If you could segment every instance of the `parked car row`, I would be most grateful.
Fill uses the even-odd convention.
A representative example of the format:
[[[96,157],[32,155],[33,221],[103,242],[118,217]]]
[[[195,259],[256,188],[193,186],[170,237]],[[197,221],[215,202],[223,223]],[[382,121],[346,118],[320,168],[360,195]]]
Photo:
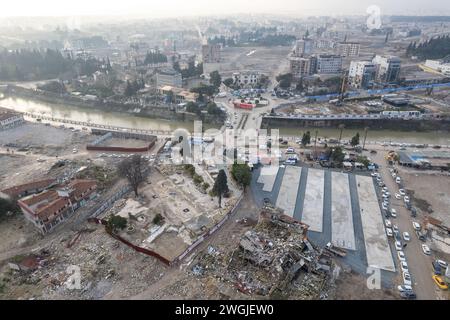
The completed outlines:
[[[415,299],[416,297],[412,287],[411,276],[409,272],[405,254],[401,250],[401,243],[397,238],[395,245],[403,278],[403,285],[398,285],[398,290],[402,298],[411,299]],[[411,216],[416,217],[417,213],[416,208],[412,207],[410,198],[403,186],[401,177],[398,176],[398,172],[391,167],[390,172],[392,177],[399,186],[398,192],[394,195],[397,200],[403,199],[406,208],[411,211]],[[447,290],[448,286],[441,276],[442,276],[448,266],[447,262],[440,260],[435,260],[432,264],[434,274],[432,275],[432,279],[439,288],[443,290]],[[426,239],[426,233],[422,232],[422,226],[417,221],[412,221],[412,225],[419,240],[425,243]],[[426,255],[431,255],[431,249],[424,243],[421,244],[422,252]],[[409,233],[403,231],[403,241],[411,241]]]

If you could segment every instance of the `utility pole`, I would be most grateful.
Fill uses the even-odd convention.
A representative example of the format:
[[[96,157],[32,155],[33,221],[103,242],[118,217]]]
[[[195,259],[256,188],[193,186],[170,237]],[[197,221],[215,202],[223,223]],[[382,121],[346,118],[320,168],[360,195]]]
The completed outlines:
[[[314,147],[314,158],[316,161],[317,150],[316,148],[317,144],[317,140],[318,130],[315,130],[315,134]]]

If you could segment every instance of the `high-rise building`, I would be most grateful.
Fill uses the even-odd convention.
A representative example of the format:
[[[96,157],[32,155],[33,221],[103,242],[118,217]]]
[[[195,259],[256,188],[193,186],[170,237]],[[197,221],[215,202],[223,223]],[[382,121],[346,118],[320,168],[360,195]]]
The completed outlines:
[[[295,46],[294,51],[294,55],[297,56],[301,57],[306,56],[312,54],[314,46],[314,44],[313,40],[309,39],[300,39],[302,40],[297,40]]]
[[[370,88],[373,84],[376,77],[377,65],[371,62],[367,61],[352,61],[350,65],[349,73],[348,77],[349,85],[354,88],[361,89],[359,88],[365,89]]]
[[[290,57],[290,70],[295,80],[296,79],[300,79],[306,76],[309,76],[313,74],[315,70],[313,59],[315,62],[315,59],[300,57],[299,57],[294,56]]]
[[[219,44],[206,44],[202,46],[202,54],[203,62],[206,63],[216,63],[220,62],[221,58],[221,45]]]
[[[342,57],[339,55],[318,55],[317,58],[317,63],[316,72],[319,74],[336,74],[341,72],[342,68]]]
[[[337,54],[338,54],[344,57],[354,57],[359,56],[360,48],[360,44],[355,42],[341,42],[337,44]]]
[[[397,81],[399,77],[401,65],[401,59],[395,56],[383,56],[377,55],[373,58],[372,62],[377,65],[377,81],[384,83],[392,83]]]

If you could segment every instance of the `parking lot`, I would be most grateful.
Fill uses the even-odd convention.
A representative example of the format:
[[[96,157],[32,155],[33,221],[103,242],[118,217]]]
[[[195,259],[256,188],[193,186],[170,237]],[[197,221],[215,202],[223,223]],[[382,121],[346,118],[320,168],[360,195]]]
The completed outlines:
[[[402,186],[405,189],[414,189],[414,186],[403,185],[403,179],[401,179],[401,183],[397,184],[390,171],[393,167],[386,164],[381,152],[372,159],[381,164],[379,171],[380,177],[387,189],[391,193],[389,209],[396,209],[396,217],[388,217],[393,229],[398,227],[398,234],[401,244],[410,275],[413,289],[416,294],[418,299],[444,299],[448,293],[442,291],[437,287],[432,278],[433,272],[432,263],[436,256],[432,250],[430,255],[425,254],[422,247],[423,244],[430,245],[428,241],[421,241],[416,234],[416,231],[413,226],[413,222],[421,223],[421,217],[411,217],[411,211],[407,209],[403,195],[398,200],[395,196],[396,192],[399,196],[399,190]],[[395,280],[397,286],[404,283],[401,269]],[[392,251],[396,253],[395,242],[395,237],[389,237],[390,246]],[[408,233],[410,240],[405,242],[403,235],[404,231]],[[397,265],[400,260],[396,254],[395,258]]]
[[[286,214],[310,226],[308,237],[315,244],[323,247],[329,242],[347,250],[347,256],[341,260],[359,273],[365,275],[368,266],[381,268],[382,280],[384,287],[392,287],[397,268],[393,259],[393,254],[387,240],[373,178],[369,176],[357,175],[328,170],[293,166],[282,166],[277,170],[271,170],[272,176],[268,177],[260,174],[269,172],[270,166],[256,169],[253,185],[254,195],[257,202],[268,201],[285,210]],[[373,208],[373,203],[379,207]],[[368,217],[361,217],[364,213]],[[365,199],[370,195],[370,200]]]

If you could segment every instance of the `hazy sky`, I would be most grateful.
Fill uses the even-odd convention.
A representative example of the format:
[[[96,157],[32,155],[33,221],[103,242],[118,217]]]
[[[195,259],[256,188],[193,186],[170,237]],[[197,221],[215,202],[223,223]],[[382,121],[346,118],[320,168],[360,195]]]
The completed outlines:
[[[382,14],[415,14],[422,15],[431,14],[450,15],[450,0],[71,0],[67,1],[59,0],[5,0],[0,7],[0,16],[66,16],[89,15],[138,15],[152,17],[211,15],[241,13],[264,13],[310,15],[356,14],[365,15],[368,5],[379,5]]]

